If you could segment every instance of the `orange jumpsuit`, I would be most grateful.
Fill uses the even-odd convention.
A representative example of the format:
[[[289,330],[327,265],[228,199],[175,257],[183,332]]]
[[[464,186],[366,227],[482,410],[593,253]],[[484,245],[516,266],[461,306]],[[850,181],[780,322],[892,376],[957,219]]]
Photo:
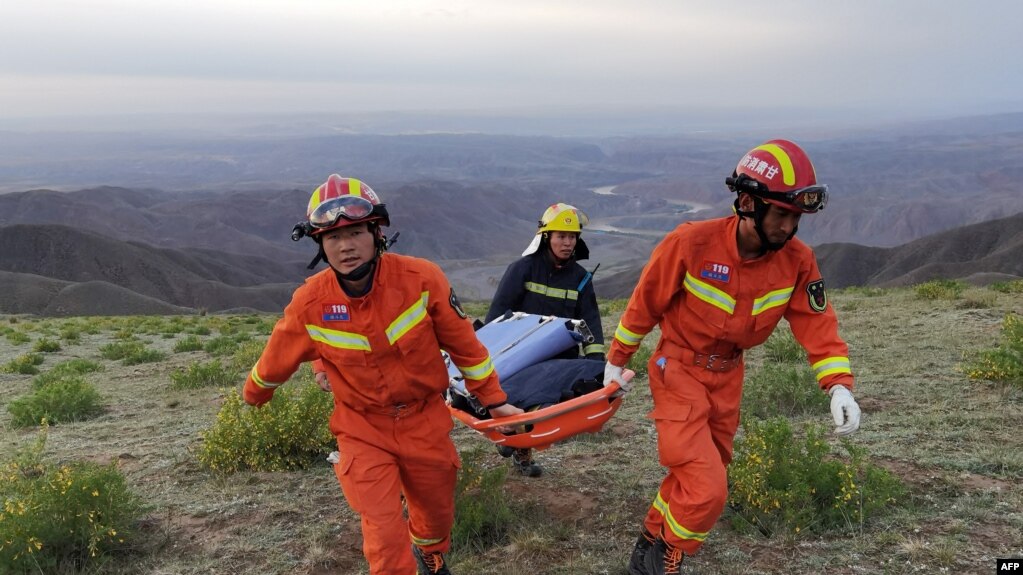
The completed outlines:
[[[335,407],[329,423],[342,457],[334,469],[349,505],[361,516],[364,552],[373,575],[417,572],[408,537],[427,552],[447,552],[454,515],[454,493],[459,457],[449,435],[453,423],[442,396],[448,385],[448,374],[440,350],[445,349],[465,377],[466,386],[486,405],[497,405],[506,401],[486,348],[477,341],[471,325],[456,309],[454,295],[443,273],[433,262],[394,254],[381,255],[370,292],[356,299],[345,294],[331,268],[314,275],[298,288],[244,385],[244,401],[257,406],[271,400],[275,388],[288,380],[301,363],[321,358],[331,384]],[[408,520],[404,520],[401,494],[407,502]]]
[[[744,368],[741,351],[765,342],[783,316],[790,323],[793,334],[806,351],[820,387],[826,390],[839,383],[852,389],[853,376],[849,366],[847,346],[839,336],[837,318],[828,301],[812,249],[794,237],[782,249],[751,260],[740,259],[736,240],[739,217],[732,217],[681,224],[656,246],[623,313],[608,355],[608,362],[624,367],[644,336],[659,324],[662,336],[649,362],[649,381],[655,407],[649,415],[655,422],[660,463],[669,470],[644,521],[648,531],[691,555],[698,549],[723,510],[727,497],[726,467],[731,460],[733,440],[738,425]]]

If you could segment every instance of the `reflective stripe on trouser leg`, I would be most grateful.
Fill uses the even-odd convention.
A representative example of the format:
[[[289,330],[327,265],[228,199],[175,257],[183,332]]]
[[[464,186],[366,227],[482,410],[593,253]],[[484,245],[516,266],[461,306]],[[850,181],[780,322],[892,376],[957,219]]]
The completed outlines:
[[[684,365],[680,361],[668,359],[663,370],[655,365],[650,370],[650,385],[655,407],[650,415],[655,421],[658,437],[659,462],[669,470],[646,517],[645,526],[651,533],[659,534],[670,544],[691,555],[696,552],[722,512],[727,499],[726,463],[731,460],[731,446],[738,423],[738,406],[741,396],[743,369],[739,368],[729,372],[714,372]]]

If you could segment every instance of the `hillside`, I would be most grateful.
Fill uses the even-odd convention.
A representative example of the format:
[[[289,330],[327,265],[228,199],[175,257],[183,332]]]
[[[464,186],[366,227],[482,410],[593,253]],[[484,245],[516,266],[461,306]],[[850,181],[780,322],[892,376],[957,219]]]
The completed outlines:
[[[828,458],[848,462],[850,449],[899,478],[908,492],[865,523],[850,517],[848,528],[817,534],[808,529],[765,537],[727,507],[699,554],[684,563],[695,572],[717,575],[819,575],[823,570],[838,575],[925,573],[990,575],[997,557],[1023,556],[1023,440],[1018,423],[1023,392],[1006,384],[966,378],[962,358],[997,344],[1004,315],[1023,309],[1023,295],[972,287],[958,300],[923,300],[908,288],[836,291],[832,294],[857,380],[854,394],[863,411],[860,430],[844,441],[833,436],[831,418],[825,406],[788,418],[796,430],[819,425]],[[95,419],[49,426],[43,459],[50,463],[88,462],[113,465],[147,507],[136,533],[126,533],[122,551],[103,555],[92,571],[113,575],[160,573],[243,575],[365,575],[359,519],[344,500],[335,473],[324,460],[331,446],[306,469],[292,472],[241,472],[222,477],[201,466],[195,457],[229,395],[236,392],[273,322],[273,316],[196,316],[51,319],[0,317],[7,333],[19,332],[24,339],[0,338],[0,366],[32,350],[40,339],[60,340],[61,350],[40,354],[42,374],[70,359],[93,362],[102,369],[82,376],[101,394],[104,411]],[[536,454],[546,473],[538,479],[510,474],[496,485],[490,505],[507,506],[508,514],[495,531],[480,536],[480,548],[458,547],[448,558],[453,573],[479,575],[623,575],[638,529],[665,472],[658,462],[647,377],[639,376],[620,409],[599,433],[581,435]],[[0,436],[6,457],[37,442],[39,429],[12,427],[8,404],[32,392],[34,376],[0,372]],[[495,474],[509,465],[485,438],[456,421],[452,437],[461,455],[463,472]],[[122,340],[126,331],[165,359],[131,366],[102,357],[101,347]],[[223,365],[234,385],[176,389],[170,374],[214,362]],[[760,347],[746,352],[747,392],[767,383],[779,362]],[[246,341],[233,351],[173,351],[185,338],[209,342]],[[807,371],[796,383],[816,394],[809,368],[799,358],[784,363]],[[304,369],[280,392],[314,384]],[[618,311],[603,317],[606,332],[618,323]]]
[[[865,286],[897,286],[917,284],[934,279],[951,278],[964,278],[986,274],[999,274],[1017,277],[1023,276],[1023,212],[1010,217],[958,228],[930,236],[893,248],[874,248],[845,244],[825,244],[816,248],[822,273],[830,286],[843,287],[855,285]]]
[[[310,273],[300,261],[285,265],[258,255],[240,255],[195,248],[157,248],[141,242],[125,242],[63,226],[17,226],[0,227],[0,292],[6,293],[0,312],[52,315],[83,315],[180,313],[182,308],[216,311],[243,308],[277,313],[289,301],[292,290]],[[910,285],[938,278],[963,278],[979,285],[1023,276],[1023,212],[1014,216],[936,234],[891,249],[847,244],[825,244],[816,249],[821,270],[830,287]],[[599,261],[602,265],[594,281],[599,298],[628,298],[656,239],[615,234],[588,233],[587,240],[595,256],[583,264],[591,270]],[[440,261],[463,299],[488,301],[506,265],[494,259]],[[493,233],[479,239],[478,250],[519,250],[529,241],[529,229],[492,226]],[[448,254],[462,229],[446,229],[450,243],[438,242],[435,235],[401,234],[397,251],[426,249]],[[427,218],[455,200],[427,188],[421,196],[430,198],[422,217]],[[512,207],[498,203],[491,211],[467,216],[484,230],[486,219]],[[94,282],[90,289],[68,289],[69,285]]]
[[[155,248],[147,244],[124,242],[65,226],[19,226],[0,227],[0,271],[9,272],[0,277],[0,291],[6,293],[4,307],[11,313],[42,313],[46,311],[60,315],[90,312],[94,314],[162,313],[152,306],[141,305],[139,298],[159,300],[168,312],[181,312],[175,307],[202,308],[212,311],[241,307],[270,311],[280,310],[290,299],[291,292],[304,276],[258,256],[237,256],[213,254],[202,250],[176,250]],[[41,307],[40,293],[46,293],[48,298],[63,298],[59,304],[51,300]],[[69,290],[68,284],[92,283],[91,287]],[[288,276],[294,278],[292,282],[280,283]]]

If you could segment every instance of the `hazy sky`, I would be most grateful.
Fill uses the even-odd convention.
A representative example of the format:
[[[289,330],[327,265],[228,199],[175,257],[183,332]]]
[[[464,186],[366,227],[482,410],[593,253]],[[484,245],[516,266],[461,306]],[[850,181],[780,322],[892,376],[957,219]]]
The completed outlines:
[[[0,3],[0,118],[78,114],[212,112],[299,113],[386,110],[446,110],[557,106],[570,108],[639,109],[663,106],[713,106],[895,109],[926,112],[1023,110],[1023,32],[1023,2],[1016,0],[774,0],[770,2],[649,0],[5,0]]]

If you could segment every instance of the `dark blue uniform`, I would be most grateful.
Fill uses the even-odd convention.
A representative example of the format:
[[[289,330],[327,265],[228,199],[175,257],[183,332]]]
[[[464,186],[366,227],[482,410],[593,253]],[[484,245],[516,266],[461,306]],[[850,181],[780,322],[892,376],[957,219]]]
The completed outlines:
[[[486,318],[487,323],[510,310],[540,315],[553,315],[567,318],[584,320],[594,336],[594,343],[584,345],[583,354],[591,359],[604,359],[605,348],[600,316],[591,278],[587,278],[587,271],[573,259],[561,266],[557,266],[545,245],[537,252],[523,257],[509,265],[499,285]]]

